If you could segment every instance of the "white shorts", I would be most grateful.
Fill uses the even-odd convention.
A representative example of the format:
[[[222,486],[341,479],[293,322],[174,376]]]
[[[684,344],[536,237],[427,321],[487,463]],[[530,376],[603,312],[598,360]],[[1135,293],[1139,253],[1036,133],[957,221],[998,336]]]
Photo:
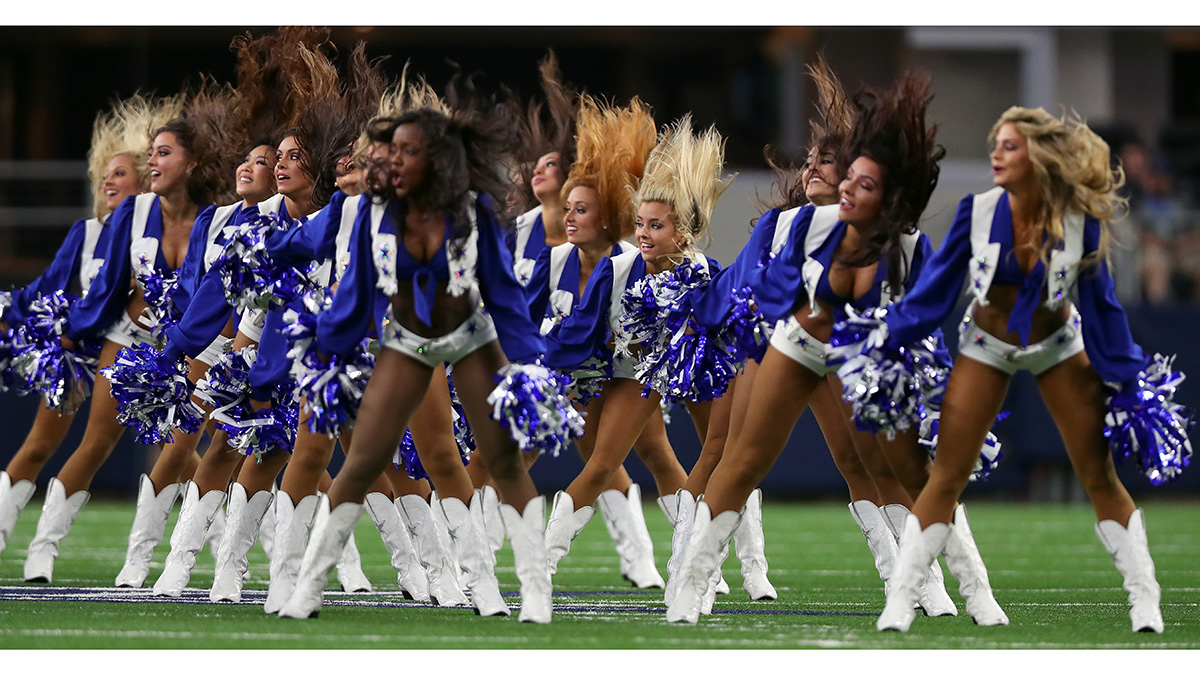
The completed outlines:
[[[381,347],[398,351],[431,368],[435,368],[445,363],[454,364],[474,351],[498,338],[494,324],[490,316],[478,311],[448,334],[433,338],[426,338],[406,329],[394,320],[388,322],[380,341]]]
[[[962,355],[1011,375],[1020,370],[1027,370],[1037,375],[1083,351],[1084,346],[1078,311],[1072,306],[1071,316],[1063,326],[1047,338],[1023,348],[1003,341],[978,327],[973,316],[975,307],[973,303],[960,323],[958,353]]]
[[[114,322],[105,335],[106,339],[125,347],[130,347],[137,343],[146,343],[152,345],[157,343],[149,330],[133,320],[126,312],[122,312],[121,317]]]
[[[206,364],[210,367],[216,363],[220,356],[231,351],[233,340],[234,339],[220,335],[194,359]]]
[[[236,330],[256,342],[260,342],[267,315],[267,311],[262,309],[251,309],[244,312]]]
[[[837,371],[837,367],[829,365],[828,361],[831,355],[827,344],[812,336],[804,329],[794,316],[790,316],[785,320],[780,320],[776,325],[769,344],[783,354],[821,376]]]

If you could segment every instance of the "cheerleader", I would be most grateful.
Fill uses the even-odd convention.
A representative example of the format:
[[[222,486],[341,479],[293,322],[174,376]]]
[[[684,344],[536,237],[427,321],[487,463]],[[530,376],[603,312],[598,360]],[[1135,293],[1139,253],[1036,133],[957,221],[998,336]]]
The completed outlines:
[[[326,574],[363,510],[362,500],[392,457],[409,420],[428,387],[433,370],[444,362],[453,364],[455,382],[480,453],[500,490],[502,519],[512,543],[522,598],[521,621],[549,622],[551,618],[550,580],[543,541],[544,498],[538,497],[510,431],[528,443],[540,439],[557,449],[568,432],[525,426],[503,412],[508,432],[488,412],[506,410],[506,402],[526,400],[510,387],[537,386],[540,367],[527,365],[543,352],[543,341],[528,316],[495,213],[506,184],[494,161],[513,147],[512,116],[508,109],[470,98],[448,115],[428,108],[407,112],[386,125],[393,126],[391,171],[386,191],[375,189],[367,217],[355,224],[350,263],[330,309],[319,315],[315,345],[318,354],[335,356],[332,366],[353,353],[374,322],[382,345],[358,412],[355,440],[327,496],[332,508],[317,517],[294,593],[279,613],[281,617],[306,618],[319,612]],[[497,589],[485,584],[492,564],[490,556],[465,553],[486,548],[465,504],[454,498],[440,501],[453,539],[471,543],[458,549],[473,595],[495,594],[472,602],[491,613],[508,614]],[[486,400],[498,369],[505,379]],[[524,413],[544,422],[551,411]],[[561,401],[552,414],[570,418]]]
[[[104,253],[105,262],[85,297],[71,307],[63,344],[71,349],[84,339],[103,336],[106,341],[100,355],[100,371],[113,364],[120,348],[158,339],[153,330],[161,331],[187,303],[186,288],[181,294],[172,282],[187,259],[193,224],[211,218],[211,211],[203,208],[224,193],[233,171],[222,166],[220,122],[231,98],[229,90],[205,84],[187,100],[182,114],[153,131],[148,162],[151,192],[124,200],[111,217],[112,234]],[[59,544],[88,498],[90,482],[123,433],[107,378],[101,377],[94,391],[88,426],[81,443],[51,483],[24,571],[26,581],[50,582]],[[118,585],[139,586],[147,573],[150,556],[162,533],[169,510],[180,490],[179,478],[196,459],[194,445],[183,445],[155,465],[161,472],[142,477],[137,508],[124,570],[118,577]]]
[[[1183,375],[1170,372],[1170,359],[1148,357],[1131,338],[1127,317],[1116,299],[1106,259],[1110,222],[1126,204],[1117,193],[1124,176],[1110,169],[1109,146],[1077,118],[1056,118],[1039,109],[1012,107],[1001,116],[990,132],[994,190],[963,198],[950,231],[924,277],[904,301],[890,309],[877,335],[886,350],[921,339],[951,312],[965,280],[973,302],[960,325],[959,351],[943,399],[936,462],[904,528],[891,596],[877,623],[878,629],[907,631],[914,617],[910,604],[923,568],[945,548],[948,554],[969,531],[962,506],[955,506],[975,463],[974,452],[1002,405],[1011,375],[1021,369],[1033,373],[1078,477],[1087,492],[1097,516],[1096,533],[1112,557],[1129,594],[1132,631],[1163,632],[1159,587],[1148,548],[1144,517],[1116,475],[1109,442],[1119,457],[1136,454],[1143,469],[1155,484],[1172,479],[1191,459],[1184,412],[1170,399]]]
[[[823,341],[846,302],[856,307],[881,306],[914,282],[931,251],[928,238],[916,231],[918,220],[938,177],[937,163],[945,152],[934,143],[936,128],[926,128],[924,118],[929,96],[927,79],[909,75],[892,94],[881,96],[868,89],[854,97],[858,115],[849,149],[854,158],[841,185],[838,206],[803,207],[792,221],[786,250],[750,276],[754,299],[765,319],[786,321],[775,330],[747,400],[746,414],[736,445],[726,450],[707,484],[704,499],[697,506],[693,534],[681,564],[679,586],[666,614],[669,621],[696,623],[721,552],[738,526],[742,507],[780,453],[796,421],[833,368],[828,362],[828,349]],[[918,450],[915,436],[909,435],[909,452]]]
[[[278,131],[297,115],[298,96],[288,93],[310,89],[299,81],[307,77],[298,48],[302,44],[317,45],[327,37],[314,29],[291,28],[255,39],[248,34],[234,39],[231,47],[237,54],[237,102],[231,123],[241,143],[249,149],[236,174],[236,193],[242,200],[215,210],[210,231],[213,241],[206,247],[203,265],[187,280],[194,286],[193,301],[178,324],[167,329],[164,358],[172,363],[183,357],[202,358],[210,342],[232,334],[228,349],[222,349],[209,365],[226,364],[233,353],[258,343],[265,314],[260,310],[248,310],[239,318],[225,298],[219,273],[208,274],[225,244],[225,228],[236,228],[261,211],[273,212],[285,207],[286,196],[277,196],[275,172],[279,151]],[[187,583],[206,530],[223,514],[230,478],[243,456],[230,450],[226,429],[210,430],[211,442],[193,477],[184,487],[180,517],[171,538],[171,550],[153,590],[156,595],[178,596]],[[237,516],[240,528],[247,506],[245,484],[239,483],[230,499],[229,511]],[[213,546],[218,572],[228,563],[219,556],[224,531]],[[206,373],[199,387],[206,391],[211,383]],[[192,400],[203,407],[205,400],[201,394]]]
[[[145,143],[150,131],[174,116],[179,104],[173,99],[153,100],[136,95],[115,104],[113,110],[99,115],[95,121],[88,158],[88,175],[91,182],[93,201],[93,217],[78,221],[70,230],[51,264],[43,274],[24,288],[11,293],[11,305],[3,315],[0,331],[16,328],[23,322],[34,300],[63,288],[81,297],[85,295],[104,261],[101,253],[106,249],[111,229],[106,226],[111,213],[128,197],[142,193],[149,187],[149,173],[146,163]],[[81,403],[72,392],[64,392],[67,397],[54,406],[49,402],[39,409],[25,441],[0,475],[0,553],[21,512],[34,492],[36,478],[64,438],[74,417],[75,405]]]
[[[611,359],[612,378],[604,382],[598,401],[602,405],[588,417],[597,425],[594,449],[579,477],[556,495],[547,530],[547,549],[552,571],[570,550],[570,544],[594,514],[592,505],[611,482],[647,424],[659,410],[660,395],[646,387],[647,396],[636,378],[637,360],[622,347],[622,296],[642,279],[673,270],[679,264],[698,267],[705,277],[719,269],[717,262],[697,253],[696,242],[707,235],[711,209],[729,182],[719,180],[723,154],[722,141],[713,129],[693,138],[689,118],[685,118],[664,133],[646,163],[646,172],[629,206],[635,207],[635,236],[639,249],[602,259],[589,280],[581,301],[551,334],[552,365],[580,370],[595,362],[594,355],[604,350],[610,332],[619,344]],[[688,477],[671,450],[656,453],[640,444],[635,448],[654,474],[660,494],[674,494]],[[701,437],[706,434],[710,403],[687,403]],[[599,194],[614,194],[620,191],[602,190]],[[631,107],[636,112],[640,106],[636,100]]]

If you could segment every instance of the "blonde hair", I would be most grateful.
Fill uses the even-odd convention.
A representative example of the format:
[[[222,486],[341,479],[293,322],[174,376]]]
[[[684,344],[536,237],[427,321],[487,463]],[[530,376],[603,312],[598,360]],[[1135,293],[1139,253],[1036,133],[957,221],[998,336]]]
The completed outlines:
[[[93,201],[93,216],[101,220],[109,214],[103,191],[103,185],[108,165],[116,157],[123,155],[131,157],[139,190],[143,193],[149,189],[149,174],[147,166],[147,148],[152,140],[151,136],[154,131],[179,114],[182,108],[181,97],[150,98],[135,94],[129,98],[115,102],[111,110],[99,114],[94,123],[91,143],[88,154],[88,177],[90,182]]]
[[[600,220],[613,243],[633,235],[637,209],[633,203],[632,188],[641,179],[649,153],[655,145],[655,126],[649,107],[635,97],[626,108],[617,108],[605,103],[600,103],[585,93],[581,98],[576,131],[576,158],[561,192],[564,202],[574,187],[589,187],[597,193]]]
[[[646,202],[663,203],[668,207],[677,231],[684,239],[683,250],[694,249],[699,240],[710,235],[711,216],[717,200],[732,183],[733,177],[723,179],[721,175],[724,163],[724,140],[713,126],[698,134],[693,134],[691,116],[685,115],[672,126],[664,128],[658,143],[649,156],[644,175],[634,197],[636,207]]]
[[[1110,243],[1108,223],[1124,215],[1129,201],[1116,193],[1124,183],[1124,172],[1119,166],[1113,170],[1110,164],[1110,149],[1106,142],[1088,127],[1085,121],[1075,112],[1057,119],[1041,108],[1031,109],[1014,106],[1003,113],[988,135],[989,145],[993,147],[1001,126],[1011,123],[1026,140],[1029,158],[1040,190],[1040,204],[1030,241],[1027,245],[1037,246],[1042,260],[1048,264],[1049,252],[1064,239],[1063,216],[1070,210],[1077,210],[1100,221],[1101,231],[1098,250],[1084,260],[1091,265],[1107,255]]]

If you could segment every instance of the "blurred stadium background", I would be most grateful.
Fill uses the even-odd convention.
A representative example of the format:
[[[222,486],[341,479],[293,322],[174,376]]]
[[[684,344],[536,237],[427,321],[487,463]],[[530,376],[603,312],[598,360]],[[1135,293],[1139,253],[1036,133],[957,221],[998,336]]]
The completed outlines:
[[[930,71],[936,94],[930,113],[948,154],[923,227],[939,243],[963,194],[990,188],[986,136],[998,114],[1011,105],[1042,106],[1053,112],[1075,110],[1106,138],[1126,167],[1133,213],[1117,225],[1112,265],[1135,337],[1149,352],[1178,353],[1177,367],[1200,378],[1200,212],[1200,28],[753,27],[335,27],[332,38],[343,50],[364,39],[371,57],[388,56],[388,69],[397,74],[406,62],[440,88],[452,72],[451,60],[492,86],[503,84],[524,97],[538,95],[536,63],[551,47],[558,55],[565,79],[580,89],[623,102],[636,94],[652,106],[660,125],[691,111],[698,125],[714,124],[728,139],[728,168],[739,176],[719,206],[710,254],[727,264],[736,255],[772,186],[762,150],[769,144],[783,161],[799,158],[806,139],[813,90],[803,68],[822,51],[851,92],[861,83],[886,85],[907,68]],[[114,99],[141,92],[171,93],[203,72],[229,82],[234,76],[230,39],[247,30],[260,33],[272,27],[0,27],[0,288],[23,285],[43,271],[72,223],[90,212],[85,160],[94,115]],[[972,495],[1008,500],[1081,501],[1057,433],[1030,377],[1015,377],[1006,406],[1011,416],[997,427],[1006,456],[992,479],[971,488]],[[771,498],[843,498],[845,491],[814,421],[807,413],[764,488]],[[97,494],[133,496],[138,474],[152,465],[152,451],[126,437],[92,485]],[[29,428],[38,401],[0,393],[0,461],[7,462]],[[1133,467],[1122,468],[1127,486],[1140,496],[1194,497],[1200,494],[1199,468],[1174,484],[1154,489]],[[534,476],[545,493],[565,486],[581,466],[575,456],[539,461]],[[685,467],[695,459],[700,447],[685,411],[678,411],[669,431]],[[84,431],[80,419],[41,480],[57,471]],[[1179,399],[1200,408],[1200,382],[1186,383]],[[638,482],[652,481],[637,459],[626,463]]]

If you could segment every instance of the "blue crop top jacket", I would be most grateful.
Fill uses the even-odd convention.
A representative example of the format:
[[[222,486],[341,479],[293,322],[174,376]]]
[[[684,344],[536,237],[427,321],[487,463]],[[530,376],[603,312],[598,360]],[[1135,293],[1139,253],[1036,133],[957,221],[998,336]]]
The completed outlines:
[[[12,329],[24,322],[30,304],[39,297],[63,290],[74,293],[80,297],[86,295],[93,280],[103,265],[103,255],[110,237],[111,228],[97,219],[81,219],[71,227],[51,263],[41,275],[25,287],[12,291],[12,305],[3,317]]]
[[[966,196],[960,203],[954,222],[945,239],[929,263],[929,268],[902,302],[892,307],[886,318],[889,346],[895,348],[921,339],[942,323],[955,306],[959,295],[970,274],[968,292],[985,301],[989,284],[1024,285],[1027,277],[1016,264],[1013,249],[1013,228],[1007,193],[1000,187],[986,193]],[[1042,274],[1044,279],[1036,279],[1039,294],[1044,285],[1051,290],[1047,303],[1062,301],[1074,291],[1074,302],[1081,316],[1085,350],[1094,368],[1105,382],[1126,383],[1135,380],[1147,362],[1142,350],[1133,340],[1126,315],[1115,295],[1113,280],[1103,259],[1090,266],[1056,266],[1052,254],[1049,278],[1045,278],[1040,266],[1029,274]],[[1082,257],[1097,251],[1102,226],[1096,219],[1076,214],[1073,226],[1064,218],[1068,239],[1073,228],[1081,229]],[[973,255],[972,232],[977,250],[985,242],[989,248],[985,255]]]
[[[350,356],[368,333],[373,321],[381,336],[390,298],[380,287],[380,276],[375,254],[397,256],[395,283],[418,283],[414,299],[425,296],[425,290],[436,287],[436,280],[450,277],[449,265],[444,253],[439,252],[430,265],[419,265],[405,252],[377,250],[376,241],[401,233],[406,211],[404,200],[392,200],[387,204],[366,204],[360,209],[351,233],[349,262],[330,307],[318,316],[317,347],[323,353]],[[474,265],[471,271],[485,308],[494,321],[501,347],[511,362],[534,362],[545,352],[544,340],[530,317],[523,287],[514,276],[512,257],[505,243],[504,229],[496,218],[489,198],[481,196],[474,200],[475,227],[478,236],[474,238]],[[399,264],[406,256],[412,265]],[[464,252],[465,259],[471,260],[471,252]]]

